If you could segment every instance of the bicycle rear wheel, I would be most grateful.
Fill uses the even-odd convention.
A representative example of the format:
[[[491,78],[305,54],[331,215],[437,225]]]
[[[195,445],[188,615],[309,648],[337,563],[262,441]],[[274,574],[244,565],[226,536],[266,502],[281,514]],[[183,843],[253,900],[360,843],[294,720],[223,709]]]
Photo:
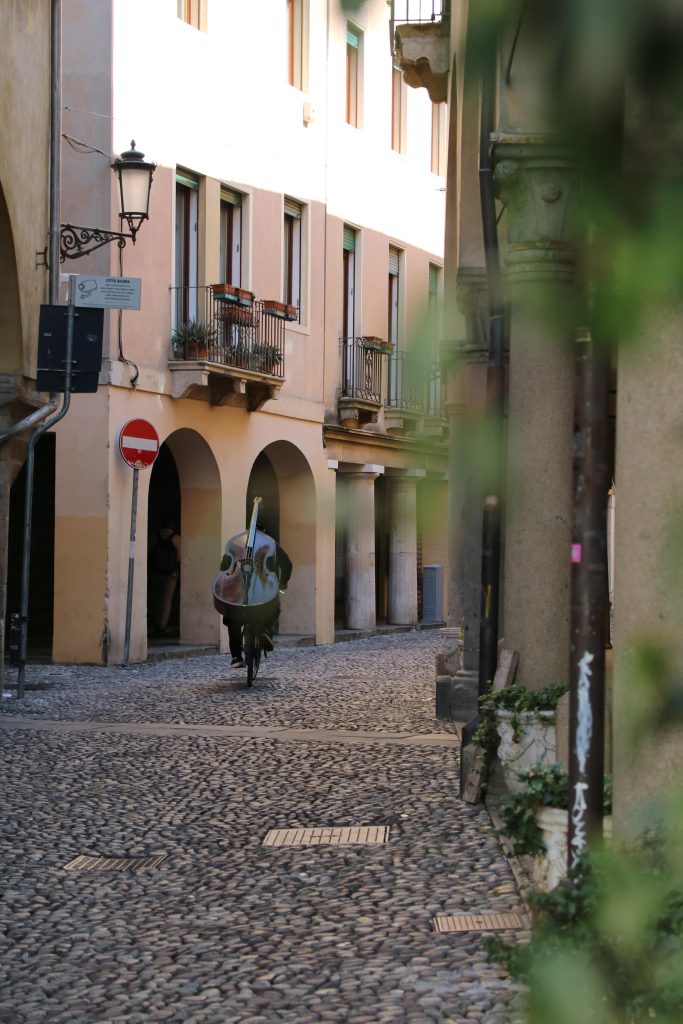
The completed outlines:
[[[243,636],[244,653],[247,671],[247,686],[251,686],[258,673],[261,655],[261,636],[260,632],[245,624]]]

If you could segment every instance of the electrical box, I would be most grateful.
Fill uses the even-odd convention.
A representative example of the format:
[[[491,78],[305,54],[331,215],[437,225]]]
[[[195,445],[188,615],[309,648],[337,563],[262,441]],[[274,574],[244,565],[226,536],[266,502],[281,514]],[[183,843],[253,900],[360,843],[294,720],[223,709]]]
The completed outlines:
[[[102,360],[104,310],[100,308],[79,307],[75,310],[72,365],[71,392],[96,393]],[[67,306],[53,305],[41,305],[40,312],[36,385],[38,391],[63,393],[65,389]]]
[[[443,622],[443,566],[438,564],[423,565],[423,612],[422,621],[426,623]]]

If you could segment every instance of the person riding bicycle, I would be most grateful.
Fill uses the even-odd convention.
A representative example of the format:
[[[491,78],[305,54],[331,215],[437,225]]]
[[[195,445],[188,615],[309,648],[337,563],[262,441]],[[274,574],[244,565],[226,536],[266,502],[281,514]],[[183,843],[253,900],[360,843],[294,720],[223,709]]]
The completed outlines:
[[[279,598],[276,607],[265,615],[255,607],[253,611],[253,622],[259,629],[262,634],[263,649],[267,653],[273,650],[272,632],[274,624],[280,613]],[[231,659],[231,665],[237,667],[244,667],[242,643],[242,626],[233,617],[223,616],[223,622],[228,628]],[[280,594],[285,594],[293,567],[291,559],[275,539],[276,552],[272,569],[278,580]],[[230,567],[231,556],[227,553],[222,557],[219,570],[223,571]],[[265,533],[260,520],[257,525],[257,529]]]

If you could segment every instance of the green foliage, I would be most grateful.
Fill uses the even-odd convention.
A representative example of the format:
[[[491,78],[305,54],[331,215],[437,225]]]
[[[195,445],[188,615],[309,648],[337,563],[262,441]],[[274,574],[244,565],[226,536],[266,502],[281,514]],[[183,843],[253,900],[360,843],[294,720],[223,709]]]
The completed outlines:
[[[567,811],[569,806],[569,778],[560,765],[538,762],[527,772],[519,773],[518,778],[524,787],[522,791],[504,798],[501,802],[498,811],[503,824],[499,832],[512,840],[512,853],[517,856],[540,856],[546,852],[537,818],[537,812],[542,807],[555,807]],[[603,794],[603,814],[611,814],[612,790],[611,779],[606,776]]]
[[[203,345],[212,345],[216,340],[216,333],[213,326],[197,320],[189,320],[178,325],[172,333],[171,340],[174,351],[178,354],[184,354],[188,346]]]
[[[574,1024],[643,1024],[654,1020],[661,1024],[680,1022],[683,1003],[683,873],[676,829],[628,849],[614,848],[587,853],[567,877],[550,893],[533,892],[530,901],[535,922],[530,943],[510,945],[494,939],[487,942],[489,959],[503,964],[515,980],[529,985],[528,1016],[529,1024]]]
[[[554,711],[559,700],[567,690],[566,683],[555,683],[539,691],[531,691],[516,683],[497,691],[491,691],[481,698],[480,705],[482,721],[474,736],[473,741],[483,748],[489,755],[494,756],[497,748],[499,739],[496,729],[495,715],[496,711],[512,712],[511,725],[517,742],[523,729],[523,719],[519,716],[523,714]]]

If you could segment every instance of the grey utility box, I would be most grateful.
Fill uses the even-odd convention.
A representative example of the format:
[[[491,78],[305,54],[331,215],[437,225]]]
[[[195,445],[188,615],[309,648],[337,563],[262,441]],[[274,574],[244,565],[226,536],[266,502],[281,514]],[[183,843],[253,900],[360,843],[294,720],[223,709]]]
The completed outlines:
[[[443,621],[443,566],[438,564],[423,565],[423,610],[422,621],[426,623]]]

